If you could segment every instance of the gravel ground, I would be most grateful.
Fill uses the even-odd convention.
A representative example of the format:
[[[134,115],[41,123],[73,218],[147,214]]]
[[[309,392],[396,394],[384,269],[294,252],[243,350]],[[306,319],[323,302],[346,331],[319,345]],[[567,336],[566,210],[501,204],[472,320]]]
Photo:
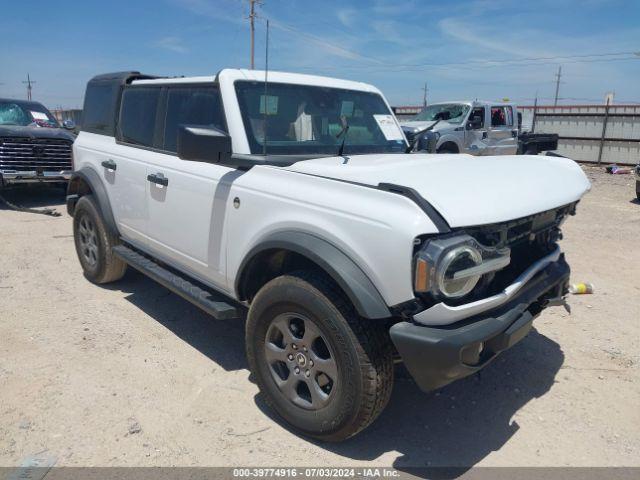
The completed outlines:
[[[20,465],[36,455],[65,466],[149,466],[153,465],[280,466],[441,466],[640,466],[640,247],[640,213],[631,176],[611,176],[593,168],[586,168],[594,187],[565,225],[563,246],[573,270],[573,280],[594,282],[595,294],[570,297],[571,316],[561,308],[547,309],[535,323],[535,330],[481,373],[429,394],[422,394],[400,366],[391,403],[376,423],[357,437],[340,444],[320,444],[290,433],[264,406],[249,376],[243,352],[243,324],[239,321],[214,321],[185,301],[132,270],[122,281],[105,287],[94,286],[83,278],[74,249],[69,216],[55,218],[0,209],[0,466]],[[9,199],[35,206],[54,206],[64,211],[61,190],[31,189],[6,193]]]

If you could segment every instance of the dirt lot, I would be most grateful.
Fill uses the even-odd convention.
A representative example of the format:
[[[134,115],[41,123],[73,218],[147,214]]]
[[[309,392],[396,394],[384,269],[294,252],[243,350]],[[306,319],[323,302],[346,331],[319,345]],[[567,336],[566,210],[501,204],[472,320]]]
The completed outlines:
[[[57,465],[109,466],[188,465],[344,466],[369,465],[402,467],[431,465],[640,466],[640,213],[631,176],[609,176],[589,167],[593,189],[566,224],[564,246],[576,281],[594,282],[596,294],[571,297],[572,315],[557,307],[545,311],[528,337],[482,372],[431,394],[422,394],[400,367],[390,405],[374,425],[357,437],[339,445],[314,443],[292,434],[265,409],[249,376],[243,352],[243,323],[236,321],[215,321],[175,295],[131,270],[122,281],[101,289],[83,278],[74,249],[69,216],[54,218],[0,209],[0,466],[20,465],[35,455],[57,461]],[[12,200],[38,206],[53,205],[64,212],[62,191],[48,189],[9,193]]]

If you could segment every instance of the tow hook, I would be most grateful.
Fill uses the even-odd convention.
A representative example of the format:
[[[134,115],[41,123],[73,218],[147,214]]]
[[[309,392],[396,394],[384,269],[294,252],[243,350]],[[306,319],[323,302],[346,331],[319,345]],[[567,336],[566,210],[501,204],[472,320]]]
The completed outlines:
[[[571,308],[564,297],[563,296],[559,296],[557,297],[551,298],[547,300],[547,306],[560,306],[564,307],[568,314],[571,314]]]

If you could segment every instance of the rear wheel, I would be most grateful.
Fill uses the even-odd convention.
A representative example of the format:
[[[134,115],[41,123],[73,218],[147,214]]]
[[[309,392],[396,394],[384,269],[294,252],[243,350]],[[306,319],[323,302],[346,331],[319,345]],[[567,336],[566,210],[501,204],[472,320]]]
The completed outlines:
[[[258,293],[251,304],[246,327],[246,345],[249,364],[266,402],[286,421],[304,434],[327,441],[339,441],[358,433],[372,422],[388,404],[393,382],[393,364],[391,343],[386,329],[374,320],[362,319],[341,292],[321,274],[309,272],[297,272],[270,280]]]
[[[637,198],[640,202],[640,181],[636,181],[636,192]]]
[[[76,249],[85,277],[94,283],[101,284],[111,282],[122,278],[126,270],[126,263],[113,255],[112,248],[119,243],[118,238],[110,233],[106,228],[101,215],[91,195],[85,195],[79,199],[75,207],[73,223],[74,238]]]

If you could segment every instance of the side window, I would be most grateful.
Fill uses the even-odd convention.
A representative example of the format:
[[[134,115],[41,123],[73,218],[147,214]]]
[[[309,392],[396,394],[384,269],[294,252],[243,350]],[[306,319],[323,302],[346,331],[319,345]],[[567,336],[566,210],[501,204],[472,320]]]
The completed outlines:
[[[485,111],[484,107],[475,107],[471,113],[469,120],[472,124],[476,124],[478,126],[474,126],[474,129],[480,129],[484,128],[485,120]]]
[[[177,152],[177,133],[180,125],[197,125],[217,128],[226,131],[219,91],[216,87],[201,87],[181,87],[169,88],[167,98],[167,105],[164,132],[164,142],[163,149],[172,152]]]
[[[82,130],[93,133],[114,136],[115,109],[117,100],[117,95],[119,86],[111,82],[107,83],[89,83],[86,91],[82,116]]]
[[[492,127],[509,126],[513,126],[513,112],[512,107],[508,106],[502,106],[498,107],[491,107],[491,123]]]
[[[154,137],[156,122],[156,118],[161,90],[157,88],[132,87],[124,90],[122,100],[120,115],[119,127],[121,138],[124,142],[136,144],[144,146],[154,146]]]

